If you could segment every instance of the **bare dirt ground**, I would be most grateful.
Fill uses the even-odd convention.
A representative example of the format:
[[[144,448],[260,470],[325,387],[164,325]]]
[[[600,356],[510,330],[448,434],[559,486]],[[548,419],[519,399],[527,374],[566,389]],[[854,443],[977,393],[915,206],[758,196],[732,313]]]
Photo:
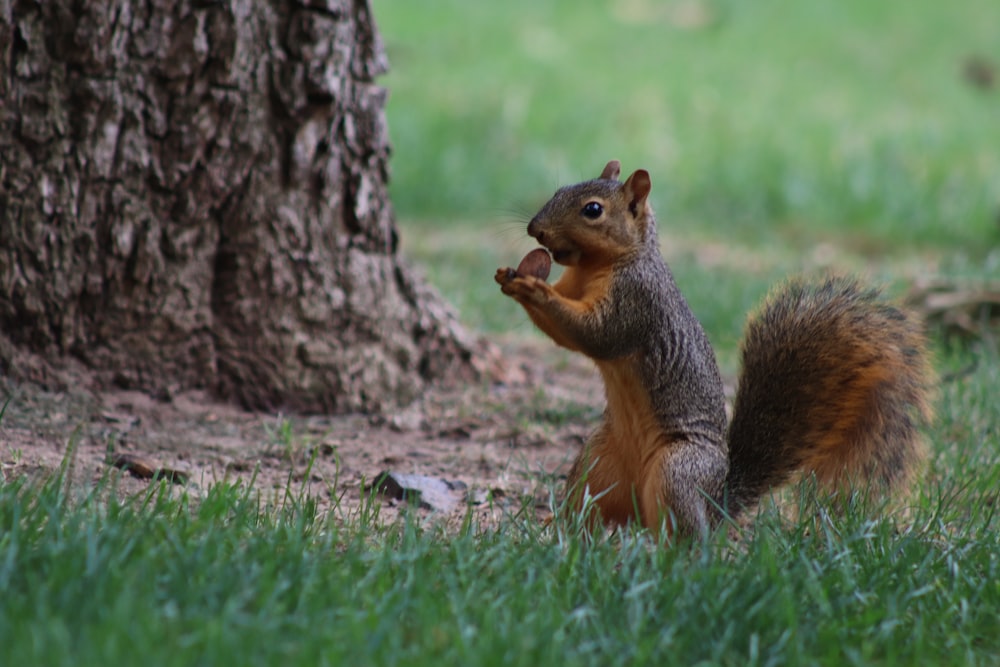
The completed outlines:
[[[365,490],[384,472],[390,472],[405,486],[424,489],[422,495],[399,500],[399,489],[390,484],[379,497],[381,516],[390,521],[407,502],[417,504],[421,515],[450,522],[463,520],[471,510],[479,522],[488,526],[506,514],[532,509],[540,518],[548,515],[550,490],[559,488],[572,460],[600,415],[604,398],[599,376],[587,360],[557,350],[545,341],[522,340],[502,344],[505,366],[502,381],[492,380],[457,390],[429,392],[415,404],[386,415],[304,416],[250,412],[213,400],[203,392],[186,392],[163,401],[127,391],[51,393],[27,386],[0,386],[0,401],[11,398],[0,424],[0,473],[7,482],[20,476],[41,479],[69,463],[72,483],[81,490],[115,474],[120,495],[143,495],[153,482],[112,465],[122,454],[157,468],[180,472],[172,488],[198,499],[220,480],[253,485],[265,502],[280,502],[287,492],[311,494],[324,510],[350,517],[371,493]]]

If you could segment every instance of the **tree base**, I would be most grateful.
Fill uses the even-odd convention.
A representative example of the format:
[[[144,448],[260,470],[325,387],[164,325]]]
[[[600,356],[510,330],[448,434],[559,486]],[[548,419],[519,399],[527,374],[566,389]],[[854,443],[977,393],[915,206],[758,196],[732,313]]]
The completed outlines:
[[[390,147],[384,117],[385,91],[373,83],[387,65],[367,2],[259,3],[247,0],[218,3],[86,3],[57,1],[11,5],[0,16],[0,250],[0,362],[5,374],[50,384],[70,366],[90,369],[96,384],[162,393],[202,387],[249,407],[321,411],[380,410],[416,397],[428,383],[474,377],[472,341],[437,294],[418,281],[397,254],[397,234],[386,188]]]

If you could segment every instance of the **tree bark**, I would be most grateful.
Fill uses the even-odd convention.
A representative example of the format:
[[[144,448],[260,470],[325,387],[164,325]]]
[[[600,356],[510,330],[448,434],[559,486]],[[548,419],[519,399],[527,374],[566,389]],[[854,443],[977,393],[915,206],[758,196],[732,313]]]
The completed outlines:
[[[208,388],[248,406],[313,411],[376,410],[404,402],[440,378],[471,377],[471,342],[446,304],[414,275],[397,253],[397,232],[387,193],[389,146],[384,111],[386,92],[372,82],[388,66],[367,0],[106,0],[102,2],[0,0],[0,367],[6,375],[52,384],[68,365],[89,368],[97,383],[167,394],[189,388]]]

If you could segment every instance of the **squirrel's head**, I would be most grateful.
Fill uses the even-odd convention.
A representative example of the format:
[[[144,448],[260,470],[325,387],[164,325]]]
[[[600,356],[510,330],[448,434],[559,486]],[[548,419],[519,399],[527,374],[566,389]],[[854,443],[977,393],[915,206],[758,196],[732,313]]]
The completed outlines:
[[[534,217],[528,225],[528,234],[551,251],[554,261],[569,266],[587,263],[610,263],[640,250],[653,238],[655,243],[655,224],[648,201],[651,184],[648,172],[638,169],[624,182],[619,181],[620,161],[614,160],[607,164],[598,178],[559,189]]]

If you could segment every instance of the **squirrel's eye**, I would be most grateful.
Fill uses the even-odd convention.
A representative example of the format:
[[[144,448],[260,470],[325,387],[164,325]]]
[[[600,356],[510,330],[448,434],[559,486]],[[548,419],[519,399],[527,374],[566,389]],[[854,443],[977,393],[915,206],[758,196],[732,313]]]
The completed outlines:
[[[591,220],[595,220],[601,217],[603,213],[603,206],[599,203],[595,201],[591,201],[584,205],[582,212],[583,216]]]

